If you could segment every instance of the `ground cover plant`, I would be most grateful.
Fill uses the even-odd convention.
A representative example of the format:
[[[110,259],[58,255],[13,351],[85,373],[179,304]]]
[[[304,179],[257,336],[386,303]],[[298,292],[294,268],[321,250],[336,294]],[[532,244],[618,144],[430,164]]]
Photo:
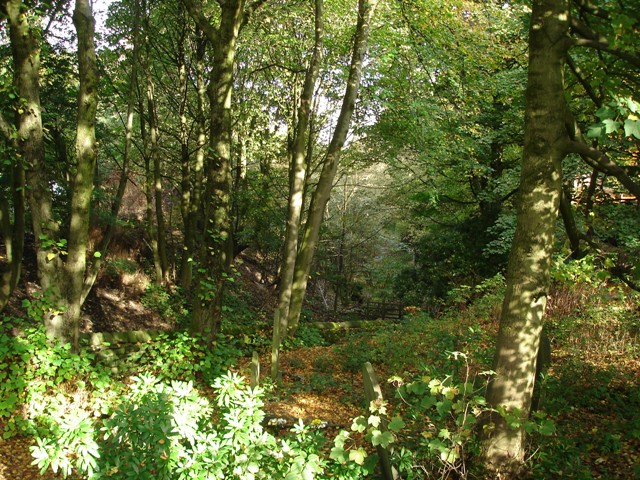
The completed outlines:
[[[486,408],[482,394],[490,372],[492,341],[497,325],[502,282],[495,280],[474,290],[436,319],[414,308],[403,321],[372,330],[353,332],[328,345],[320,330],[311,328],[283,351],[283,380],[278,386],[263,378],[261,389],[249,390],[247,361],[239,358],[244,348],[260,345],[250,339],[219,337],[217,351],[208,353],[187,333],[168,333],[136,352],[136,371],[116,373],[87,349],[76,354],[67,347],[50,349],[41,326],[32,319],[3,318],[1,352],[3,437],[32,438],[29,461],[44,471],[98,478],[186,478],[190,475],[236,478],[376,478],[376,446],[385,446],[403,478],[482,478],[482,471],[472,462],[478,451],[478,422]],[[578,281],[574,278],[555,283],[547,327],[553,347],[553,361],[543,380],[543,404],[526,425],[530,441],[528,478],[633,478],[637,476],[640,441],[638,298],[609,280]],[[371,361],[383,384],[384,403],[371,406],[364,399],[360,368],[365,361]],[[39,306],[29,304],[30,315],[38,316]],[[262,361],[268,363],[267,344]]]

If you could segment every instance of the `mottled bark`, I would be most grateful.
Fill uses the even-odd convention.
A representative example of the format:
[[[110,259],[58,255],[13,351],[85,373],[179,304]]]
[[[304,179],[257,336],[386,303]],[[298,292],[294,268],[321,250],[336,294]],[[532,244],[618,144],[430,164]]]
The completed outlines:
[[[335,130],[324,161],[320,177],[317,186],[312,195],[310,203],[308,217],[306,221],[295,268],[288,318],[288,330],[294,333],[298,325],[310,270],[317,246],[321,224],[326,206],[337,170],[342,148],[346,140],[359,89],[371,21],[378,0],[359,0],[358,9],[358,19],[347,86]]]
[[[73,16],[73,22],[76,29],[78,42],[79,88],[77,112],[76,153],[76,173],[73,185],[69,233],[68,255],[64,270],[67,281],[64,294],[65,313],[60,317],[53,317],[48,327],[56,338],[65,341],[71,340],[76,350],[78,345],[79,324],[85,275],[91,200],[97,155],[97,147],[95,133],[95,123],[98,99],[98,74],[94,39],[95,31],[95,23],[89,0],[76,0]],[[62,318],[62,325],[57,323],[58,318]]]
[[[278,303],[274,316],[271,374],[272,378],[277,378],[279,374],[279,352],[282,341],[287,332],[288,326],[288,317],[296,259],[298,251],[298,242],[307,173],[305,157],[307,145],[313,97],[320,68],[322,54],[324,30],[323,17],[323,0],[315,0],[315,36],[313,53],[305,75],[305,79],[297,115],[297,123],[293,141],[291,145],[289,173],[289,193],[285,236],[280,273],[280,281]]]
[[[495,375],[488,387],[486,396],[489,406],[504,408],[526,419],[529,414],[535,379],[537,357],[546,303],[555,227],[560,199],[562,178],[561,163],[566,154],[568,140],[564,122],[565,110],[563,75],[564,62],[569,45],[568,33],[569,6],[567,1],[536,0],[533,5],[529,45],[529,66],[526,99],[524,147],[517,213],[517,225],[511,251],[507,273],[507,286],[502,310],[494,364]],[[510,428],[502,416],[493,414],[490,422],[484,425],[484,459],[488,467],[505,470],[520,464],[524,458],[524,430]]]
[[[240,29],[245,19],[244,12],[245,0],[231,0],[221,4],[221,15],[219,28],[213,27],[194,3],[189,0],[183,0],[187,9],[207,37],[213,49],[214,57],[208,91],[210,106],[210,127],[209,152],[205,162],[204,223],[194,289],[191,329],[194,333],[202,334],[211,339],[220,331],[222,298],[233,253],[230,210],[232,177],[231,170],[231,145],[232,139],[231,102],[233,86],[233,70],[235,63],[236,44]]]
[[[14,82],[22,108],[18,110],[16,123],[17,129],[17,148],[22,160],[27,188],[27,200],[30,210],[35,238],[38,275],[43,290],[49,290],[56,294],[61,283],[57,276],[61,262],[50,246],[50,242],[58,239],[59,226],[53,215],[51,192],[44,163],[44,141],[41,111],[39,78],[40,60],[40,50],[35,27],[29,24],[30,14],[28,8],[19,0],[9,0],[4,2],[3,9],[9,23],[9,35],[14,67]]]

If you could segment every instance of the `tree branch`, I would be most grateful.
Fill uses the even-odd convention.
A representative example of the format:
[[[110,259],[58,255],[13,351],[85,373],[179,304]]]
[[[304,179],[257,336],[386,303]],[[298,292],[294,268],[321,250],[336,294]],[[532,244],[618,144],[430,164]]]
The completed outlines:
[[[571,22],[571,30],[579,36],[571,41],[576,46],[591,48],[609,53],[619,58],[628,62],[635,67],[640,68],[640,56],[636,55],[611,47],[606,37],[600,34],[578,19],[572,17]]]
[[[249,21],[254,12],[258,10],[267,0],[256,0],[251,4],[246,7],[244,12],[242,21],[240,27],[240,29],[244,28]]]
[[[219,35],[219,32],[217,28],[213,27],[209,20],[204,15],[200,4],[197,4],[195,0],[182,0],[186,10],[211,43],[217,44]]]

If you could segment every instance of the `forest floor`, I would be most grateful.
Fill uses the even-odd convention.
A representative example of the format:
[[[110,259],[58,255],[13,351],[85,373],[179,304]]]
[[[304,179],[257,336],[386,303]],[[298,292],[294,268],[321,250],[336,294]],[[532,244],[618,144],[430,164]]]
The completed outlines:
[[[556,330],[552,365],[548,373],[548,405],[551,417],[557,425],[554,443],[537,461],[551,463],[560,458],[568,465],[575,465],[576,473],[559,467],[552,476],[535,476],[531,478],[561,478],[629,480],[640,479],[640,412],[633,409],[640,401],[640,361],[638,337],[604,338],[608,331],[594,321],[592,325],[584,319],[563,330]],[[289,349],[282,353],[283,382],[276,388],[266,383],[265,409],[266,419],[285,419],[288,429],[301,418],[305,424],[326,424],[326,437],[332,439],[339,429],[349,429],[353,418],[363,414],[365,404],[362,377],[359,370],[346,369],[335,345]],[[120,331],[146,329],[170,330],[175,324],[143,304],[139,292],[145,289],[142,279],[133,279],[126,285],[99,284],[87,305],[84,329],[88,331]],[[37,467],[33,466],[29,447],[34,441],[29,437],[19,436],[0,440],[0,480],[55,480],[63,477],[49,471],[40,477]],[[245,286],[253,284],[248,296],[268,312],[273,309],[272,291],[250,280],[251,268],[247,266],[242,273]],[[384,371],[375,366],[386,396],[392,398],[391,388],[385,380],[390,374],[399,372]],[[491,337],[496,331],[496,312],[481,321]],[[248,377],[250,358],[241,358],[234,368]],[[266,352],[259,356],[265,378],[270,361],[270,356]],[[553,301],[550,316],[567,317],[570,312],[553,312]],[[465,330],[466,313],[462,312],[458,321]],[[415,355],[415,351],[408,350],[403,353],[409,358]],[[589,342],[600,347],[584,347]],[[19,311],[19,302],[11,308]]]

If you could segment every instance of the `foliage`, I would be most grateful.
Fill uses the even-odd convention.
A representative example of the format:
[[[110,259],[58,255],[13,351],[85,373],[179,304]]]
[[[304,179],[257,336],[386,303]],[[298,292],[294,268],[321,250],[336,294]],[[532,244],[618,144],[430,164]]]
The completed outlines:
[[[186,308],[186,300],[181,290],[176,288],[170,291],[162,285],[150,283],[147,288],[141,299],[142,304],[148,308],[155,311],[164,318],[170,321],[172,320],[179,324],[185,324],[187,320],[188,312]]]
[[[432,376],[427,368],[425,374],[412,381],[406,382],[399,376],[394,376],[389,380],[398,386],[397,393],[406,405],[404,417],[409,432],[402,436],[409,441],[404,445],[405,449],[399,453],[399,464],[403,471],[411,478],[446,478],[454,472],[465,478],[469,468],[468,461],[471,456],[479,452],[479,438],[476,426],[481,415],[488,410],[483,395],[486,382],[475,383],[471,375],[466,355],[459,352],[454,352],[448,357],[456,362],[461,361],[466,364],[465,377],[459,381],[451,375],[441,379]],[[483,372],[480,375],[485,377],[492,372]]]
[[[6,438],[20,431],[32,433],[38,428],[40,415],[47,415],[49,410],[59,410],[61,401],[59,397],[69,383],[76,383],[80,389],[88,386],[100,390],[106,387],[108,380],[107,370],[93,367],[94,355],[86,352],[73,353],[69,344],[49,344],[42,325],[32,326],[31,322],[2,316],[0,323],[0,399],[0,417],[7,418],[3,435]],[[40,309],[35,307],[36,316],[40,315]]]
[[[226,371],[241,353],[235,341],[219,334],[213,346],[206,344],[203,339],[183,331],[160,334],[154,341],[143,345],[138,352],[134,352],[128,362],[136,366],[136,370],[147,372],[166,380],[202,381],[208,383]]]
[[[293,338],[289,337],[286,338],[283,343],[283,348],[288,349],[306,347],[314,347],[327,345],[327,342],[322,334],[322,331],[318,328],[301,322]]]
[[[360,472],[357,461],[333,463],[323,457],[322,448],[326,441],[323,436],[299,423],[288,437],[278,438],[263,429],[262,390],[246,388],[241,377],[230,372],[214,380],[216,403],[215,407],[199,394],[191,382],[172,381],[168,384],[148,375],[133,377],[125,398],[102,424],[99,435],[86,412],[75,413],[73,418],[50,419],[53,425],[46,436],[39,436],[32,451],[37,463],[43,472],[50,467],[66,476],[74,470],[87,474],[91,478],[179,479],[200,478],[267,479],[271,478],[310,479],[332,472],[339,478],[361,478],[351,472]],[[214,411],[217,422],[211,420]]]

